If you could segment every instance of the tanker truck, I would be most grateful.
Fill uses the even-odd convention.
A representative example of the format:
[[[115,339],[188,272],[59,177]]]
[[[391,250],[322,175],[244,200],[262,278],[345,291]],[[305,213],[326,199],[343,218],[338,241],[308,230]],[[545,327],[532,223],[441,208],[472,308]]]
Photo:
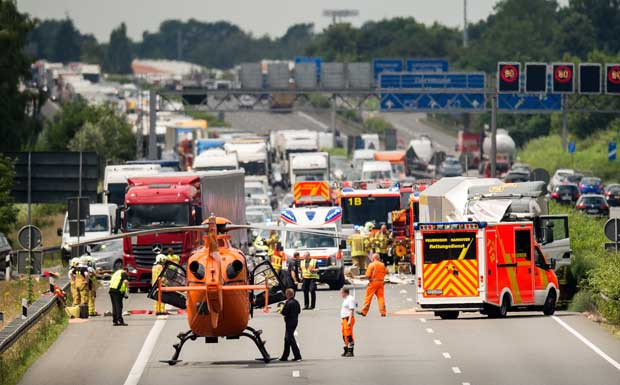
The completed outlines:
[[[497,129],[496,140],[496,175],[499,177],[503,177],[509,170],[514,160],[516,149],[516,145],[514,141],[510,136],[507,130],[503,129]],[[483,141],[483,161],[479,167],[479,171],[482,176],[487,177],[491,176],[490,158],[491,150],[491,135],[487,132]]]

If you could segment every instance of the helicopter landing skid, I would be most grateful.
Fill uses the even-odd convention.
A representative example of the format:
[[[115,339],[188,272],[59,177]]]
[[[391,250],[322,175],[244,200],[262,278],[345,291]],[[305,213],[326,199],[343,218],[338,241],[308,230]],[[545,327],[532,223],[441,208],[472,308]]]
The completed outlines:
[[[268,364],[271,360],[271,358],[265,347],[265,343],[260,336],[262,334],[262,330],[256,330],[248,326],[244,332],[240,334],[253,340],[262,356],[262,358],[257,358],[257,360],[261,360]]]
[[[181,341],[173,345],[175,352],[170,360],[161,360],[160,362],[168,363],[171,367],[177,363],[183,360],[178,360],[181,350],[186,341],[191,339],[192,341],[196,340],[198,336],[191,331],[183,333],[179,333],[177,337]]]

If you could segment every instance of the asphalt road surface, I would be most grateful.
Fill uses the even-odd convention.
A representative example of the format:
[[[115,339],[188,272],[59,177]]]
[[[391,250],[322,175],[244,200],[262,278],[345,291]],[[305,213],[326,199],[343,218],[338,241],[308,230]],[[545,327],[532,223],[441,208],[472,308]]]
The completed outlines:
[[[255,132],[267,135],[273,130],[277,130],[304,129],[316,131],[326,131],[327,125],[315,119],[309,115],[300,111],[295,111],[288,113],[277,113],[252,111],[250,112],[229,112],[225,114],[225,119],[230,122],[232,127],[237,128],[241,130]]]
[[[339,312],[341,299],[336,291],[319,290],[316,310],[302,312],[297,337],[304,361],[266,364],[255,360],[259,353],[250,339],[222,340],[217,344],[207,344],[199,340],[187,342],[179,358],[184,361],[172,367],[158,361],[171,358],[177,333],[188,329],[184,315],[172,315],[158,319],[149,315],[127,316],[128,327],[113,327],[110,317],[97,317],[81,323],[72,323],[47,352],[26,373],[20,384],[154,384],[339,384],[503,384],[620,385],[620,341],[598,325],[580,315],[562,312],[555,317],[546,317],[539,313],[510,313],[507,319],[491,319],[475,314],[465,315],[456,320],[441,320],[428,313],[411,311],[415,304],[414,285],[386,285],[388,317],[380,318],[375,302],[367,318],[357,317],[355,328],[356,345],[354,358],[342,358]],[[257,311],[250,325],[261,330],[272,357],[278,357],[283,345],[284,326],[280,314]],[[142,294],[131,295],[125,306],[130,309],[151,309],[152,303]],[[101,289],[97,307],[100,312],[109,309],[109,298]],[[354,290],[359,304],[363,302],[364,286]]]
[[[405,140],[404,145],[407,146],[410,140],[419,135],[427,135],[432,139],[437,150],[440,150],[453,155],[456,143],[456,135],[451,135],[445,132],[432,127],[424,123],[423,119],[426,117],[426,114],[420,113],[382,113],[381,115],[395,127],[398,132],[399,136]]]

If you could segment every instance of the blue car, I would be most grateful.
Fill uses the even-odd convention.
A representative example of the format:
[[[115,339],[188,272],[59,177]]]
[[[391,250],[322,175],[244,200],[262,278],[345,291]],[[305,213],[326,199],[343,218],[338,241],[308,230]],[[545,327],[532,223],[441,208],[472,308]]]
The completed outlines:
[[[592,177],[583,177],[579,184],[579,190],[581,194],[603,194],[604,187],[602,182],[600,178]]]

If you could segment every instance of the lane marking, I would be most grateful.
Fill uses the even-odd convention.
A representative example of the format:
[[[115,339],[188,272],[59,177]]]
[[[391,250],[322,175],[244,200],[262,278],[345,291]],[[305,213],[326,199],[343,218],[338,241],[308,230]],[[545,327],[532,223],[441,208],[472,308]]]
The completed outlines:
[[[167,317],[165,318],[158,318],[149,332],[132,368],[131,369],[124,385],[137,385],[139,382],[148,361],[158,339],[158,338],[166,323]]]
[[[587,346],[610,364],[620,371],[620,364],[604,352],[585,337],[578,332],[562,320],[556,316],[552,316],[552,318]]]
[[[439,339],[436,339],[432,341],[437,345],[442,345],[442,343]]]
[[[420,318],[420,322],[425,323],[426,323],[426,319],[424,318]]]
[[[451,355],[447,352],[443,352],[445,353],[442,353],[443,357],[447,359],[451,359]]]
[[[309,115],[304,113],[304,112],[299,111],[296,113],[300,116],[305,118],[313,123],[319,127],[325,130],[327,130],[329,127],[325,124],[321,122]]]
[[[452,371],[456,374],[460,374],[461,372],[460,368],[458,367],[452,367]]]
[[[462,385],[470,385],[470,383],[468,382],[463,382]]]
[[[430,334],[433,334],[434,332],[435,331],[431,328],[426,328],[426,332]]]
[[[300,372],[299,370],[296,370],[292,371],[292,377],[296,377],[294,378],[300,377]]]

